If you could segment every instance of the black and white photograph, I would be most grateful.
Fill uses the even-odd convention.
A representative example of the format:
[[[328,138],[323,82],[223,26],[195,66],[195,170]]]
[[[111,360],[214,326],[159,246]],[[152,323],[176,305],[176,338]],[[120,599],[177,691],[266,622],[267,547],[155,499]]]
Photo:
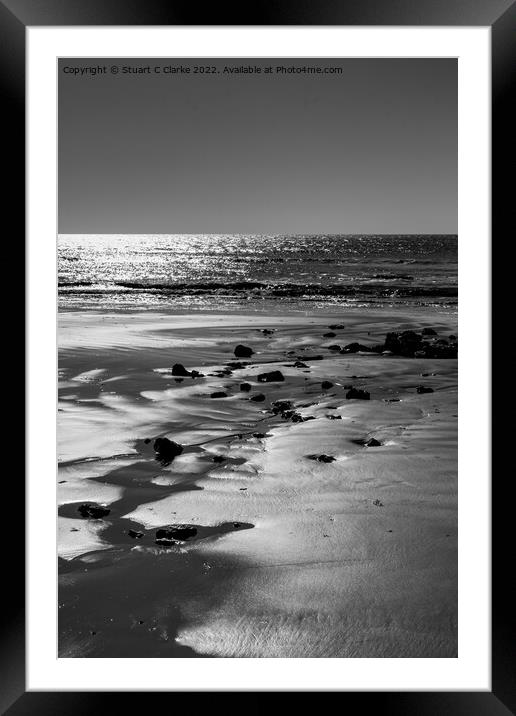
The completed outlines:
[[[58,62],[58,319],[57,496],[58,544],[58,654],[60,658],[456,658],[458,654],[458,441],[458,231],[457,58],[200,58],[61,57]]]

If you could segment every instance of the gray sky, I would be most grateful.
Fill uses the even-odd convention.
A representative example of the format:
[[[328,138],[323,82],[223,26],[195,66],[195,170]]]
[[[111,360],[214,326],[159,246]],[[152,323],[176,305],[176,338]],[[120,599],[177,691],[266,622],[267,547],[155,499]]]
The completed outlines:
[[[82,60],[59,60],[59,233],[457,233],[457,64],[455,59],[269,59],[185,60],[99,58]],[[111,74],[110,66],[182,66],[276,66],[342,67],[342,74],[164,74]],[[65,74],[64,68],[93,66],[107,66],[107,74]]]

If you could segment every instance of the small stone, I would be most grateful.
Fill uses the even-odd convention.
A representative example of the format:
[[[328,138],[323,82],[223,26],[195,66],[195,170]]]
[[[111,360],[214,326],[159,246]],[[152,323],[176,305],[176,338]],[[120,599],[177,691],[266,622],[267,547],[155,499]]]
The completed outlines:
[[[372,438],[363,444],[368,447],[377,447],[382,445],[382,443],[376,439],[374,438]]]
[[[143,538],[144,534],[143,532],[139,532],[135,530],[131,529],[130,529],[127,534],[132,538],[135,539],[139,539]]]
[[[239,358],[241,357],[246,358],[251,356],[254,352],[250,347],[240,344],[239,343],[234,350],[234,355]]]
[[[247,392],[249,392],[252,388],[251,384],[247,383],[244,383],[240,384],[240,391]]]
[[[183,447],[177,443],[166,438],[157,438],[154,443],[154,449],[156,453],[156,459],[164,465],[170,464],[176,456],[180,455],[183,451]]]
[[[255,402],[261,402],[265,401],[266,398],[264,394],[258,393],[260,394],[254,394],[256,395],[250,397],[249,400]]]
[[[417,393],[420,394],[432,393],[434,392],[433,388],[428,387],[419,385],[417,388]]]
[[[158,529],[156,533],[156,542],[159,540],[185,540],[195,536],[197,533],[197,528],[190,525],[178,524],[180,525],[172,525],[165,528]]]
[[[224,398],[228,397],[228,394],[226,392],[222,391],[217,391],[211,394],[210,393],[210,398]]]
[[[258,382],[280,382],[284,381],[284,375],[278,370],[274,370],[276,371],[272,371],[260,374],[256,377]]]
[[[329,389],[333,387],[333,383],[329,381],[323,381],[321,384],[322,389],[325,390]]]
[[[335,457],[323,454],[319,455],[308,455],[307,458],[313,460],[325,463],[330,463],[334,461],[335,461]]]
[[[172,374],[173,376],[177,376],[190,377],[190,372],[181,364],[177,363],[173,365],[172,370]]]
[[[351,387],[349,391],[346,394],[346,399],[353,399],[370,400],[370,393],[367,391]]]

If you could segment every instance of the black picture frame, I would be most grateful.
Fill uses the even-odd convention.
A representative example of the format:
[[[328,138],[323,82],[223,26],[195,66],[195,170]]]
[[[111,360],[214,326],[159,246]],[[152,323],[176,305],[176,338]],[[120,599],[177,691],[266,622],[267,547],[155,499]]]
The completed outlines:
[[[4,214],[9,220],[10,238],[3,247],[18,246],[18,267],[24,260],[25,170],[25,33],[27,26],[98,25],[314,25],[490,26],[492,34],[492,253],[494,262],[509,243],[508,233],[513,212],[514,130],[516,124],[510,91],[516,65],[516,3],[512,0],[313,0],[257,0],[249,2],[214,4],[207,8],[177,0],[0,0],[0,77],[4,127]],[[492,510],[492,692],[342,692],[338,695],[344,709],[370,708],[383,714],[434,716],[442,714],[501,716],[516,712],[513,628],[514,616],[510,587],[514,479],[507,468],[499,470],[493,458]],[[3,553],[4,604],[1,610],[0,709],[11,716],[30,714],[85,714],[95,710],[100,713],[120,707],[120,699],[127,699],[131,711],[149,709],[149,697],[177,707],[177,693],[159,693],[25,692],[25,596],[24,539],[20,516],[25,498],[23,481],[10,481]],[[500,344],[500,355],[507,354],[501,344],[507,329],[498,318],[507,298],[509,264],[500,260],[492,293],[493,304],[501,310],[492,314],[493,345]],[[511,435],[501,420],[493,431],[493,455],[502,460]],[[24,346],[23,321],[5,316],[4,321],[17,346]],[[7,431],[4,446],[21,460],[20,436]],[[492,394],[493,415],[505,390],[494,382]],[[211,709],[214,695],[220,705],[228,707],[225,694],[209,695]],[[501,365],[492,374],[510,376],[510,367]],[[261,693],[253,706],[263,703]],[[7,151],[12,161],[5,160]]]

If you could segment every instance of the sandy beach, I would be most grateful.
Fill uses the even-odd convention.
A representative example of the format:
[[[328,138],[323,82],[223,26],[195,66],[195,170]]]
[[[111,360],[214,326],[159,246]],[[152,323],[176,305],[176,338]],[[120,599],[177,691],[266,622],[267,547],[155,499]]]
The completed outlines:
[[[428,308],[337,309],[305,313],[236,312],[65,310],[59,312],[58,500],[59,510],[59,656],[64,657],[453,657],[457,655],[457,360],[363,351],[343,353],[334,348],[357,343],[367,348],[384,343],[387,332],[432,329],[439,340],[457,333],[456,314]],[[155,440],[163,437],[180,445],[183,452],[170,461],[156,459]],[[158,531],[181,524],[197,530],[184,539],[159,538]],[[86,505],[106,508],[103,517],[84,517],[78,509]],[[196,377],[172,375],[175,363],[203,375]],[[284,379],[261,382],[260,375],[278,370]],[[347,397],[352,388],[369,393],[369,400]],[[253,350],[247,358],[234,356],[238,344]]]

